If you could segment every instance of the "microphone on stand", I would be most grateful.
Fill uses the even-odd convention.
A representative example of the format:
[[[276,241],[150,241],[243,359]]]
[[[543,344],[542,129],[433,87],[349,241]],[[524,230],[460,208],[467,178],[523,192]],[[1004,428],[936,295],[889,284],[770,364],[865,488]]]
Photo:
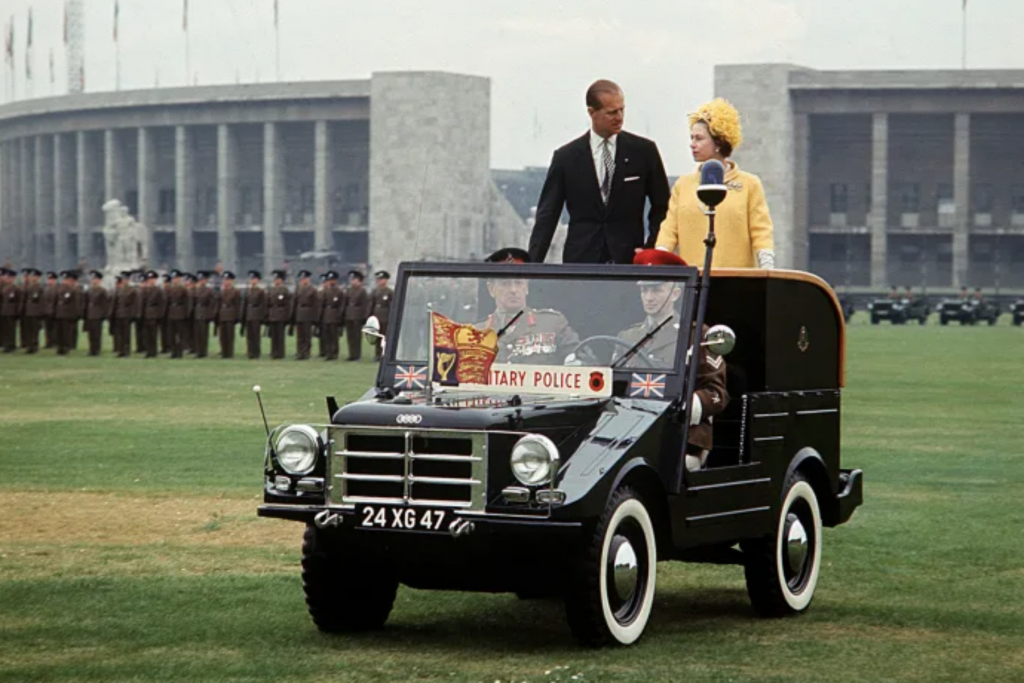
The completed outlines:
[[[713,159],[707,161],[702,165],[700,183],[697,189],[698,199],[710,209],[714,210],[726,197],[728,189],[724,183],[725,167],[720,161]]]

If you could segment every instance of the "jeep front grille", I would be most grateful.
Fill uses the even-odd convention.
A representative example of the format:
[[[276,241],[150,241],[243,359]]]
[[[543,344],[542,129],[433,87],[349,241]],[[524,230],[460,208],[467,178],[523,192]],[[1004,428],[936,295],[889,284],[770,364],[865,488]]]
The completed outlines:
[[[414,430],[379,428],[351,428],[331,427],[329,431],[330,457],[328,468],[329,485],[328,498],[330,504],[390,504],[483,510],[485,504],[486,460],[485,453],[486,435],[482,433],[455,432],[439,430]]]

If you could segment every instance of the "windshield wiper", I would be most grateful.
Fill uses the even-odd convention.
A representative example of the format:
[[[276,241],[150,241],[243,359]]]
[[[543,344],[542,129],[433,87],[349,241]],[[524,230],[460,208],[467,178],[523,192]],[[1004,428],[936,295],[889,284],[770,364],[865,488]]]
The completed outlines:
[[[657,325],[628,350],[619,360],[612,364],[611,368],[614,369],[629,361],[631,358],[667,324],[673,319],[674,315],[669,315],[666,319]]]

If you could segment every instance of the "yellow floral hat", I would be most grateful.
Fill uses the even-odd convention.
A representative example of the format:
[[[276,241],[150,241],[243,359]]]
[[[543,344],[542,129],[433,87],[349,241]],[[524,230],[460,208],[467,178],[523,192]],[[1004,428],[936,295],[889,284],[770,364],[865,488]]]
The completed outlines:
[[[700,121],[706,123],[712,135],[729,143],[734,151],[742,144],[742,130],[740,122],[740,115],[733,105],[723,98],[716,98],[701,106],[695,113],[691,113],[688,118],[690,127]]]

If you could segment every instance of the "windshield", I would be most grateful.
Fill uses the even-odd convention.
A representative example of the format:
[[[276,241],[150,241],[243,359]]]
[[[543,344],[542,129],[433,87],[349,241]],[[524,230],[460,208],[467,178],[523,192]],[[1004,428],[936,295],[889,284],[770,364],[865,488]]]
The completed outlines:
[[[396,363],[425,364],[430,354],[429,313],[436,312],[455,322],[501,333],[495,362],[501,364],[609,366],[621,360],[628,351],[662,323],[666,323],[643,344],[639,352],[619,364],[623,367],[670,371],[674,369],[682,313],[684,280],[675,275],[675,281],[640,280],[636,277],[614,279],[577,276],[525,277],[518,273],[516,277],[449,274],[410,275],[406,278],[403,305],[396,337],[389,339]]]

